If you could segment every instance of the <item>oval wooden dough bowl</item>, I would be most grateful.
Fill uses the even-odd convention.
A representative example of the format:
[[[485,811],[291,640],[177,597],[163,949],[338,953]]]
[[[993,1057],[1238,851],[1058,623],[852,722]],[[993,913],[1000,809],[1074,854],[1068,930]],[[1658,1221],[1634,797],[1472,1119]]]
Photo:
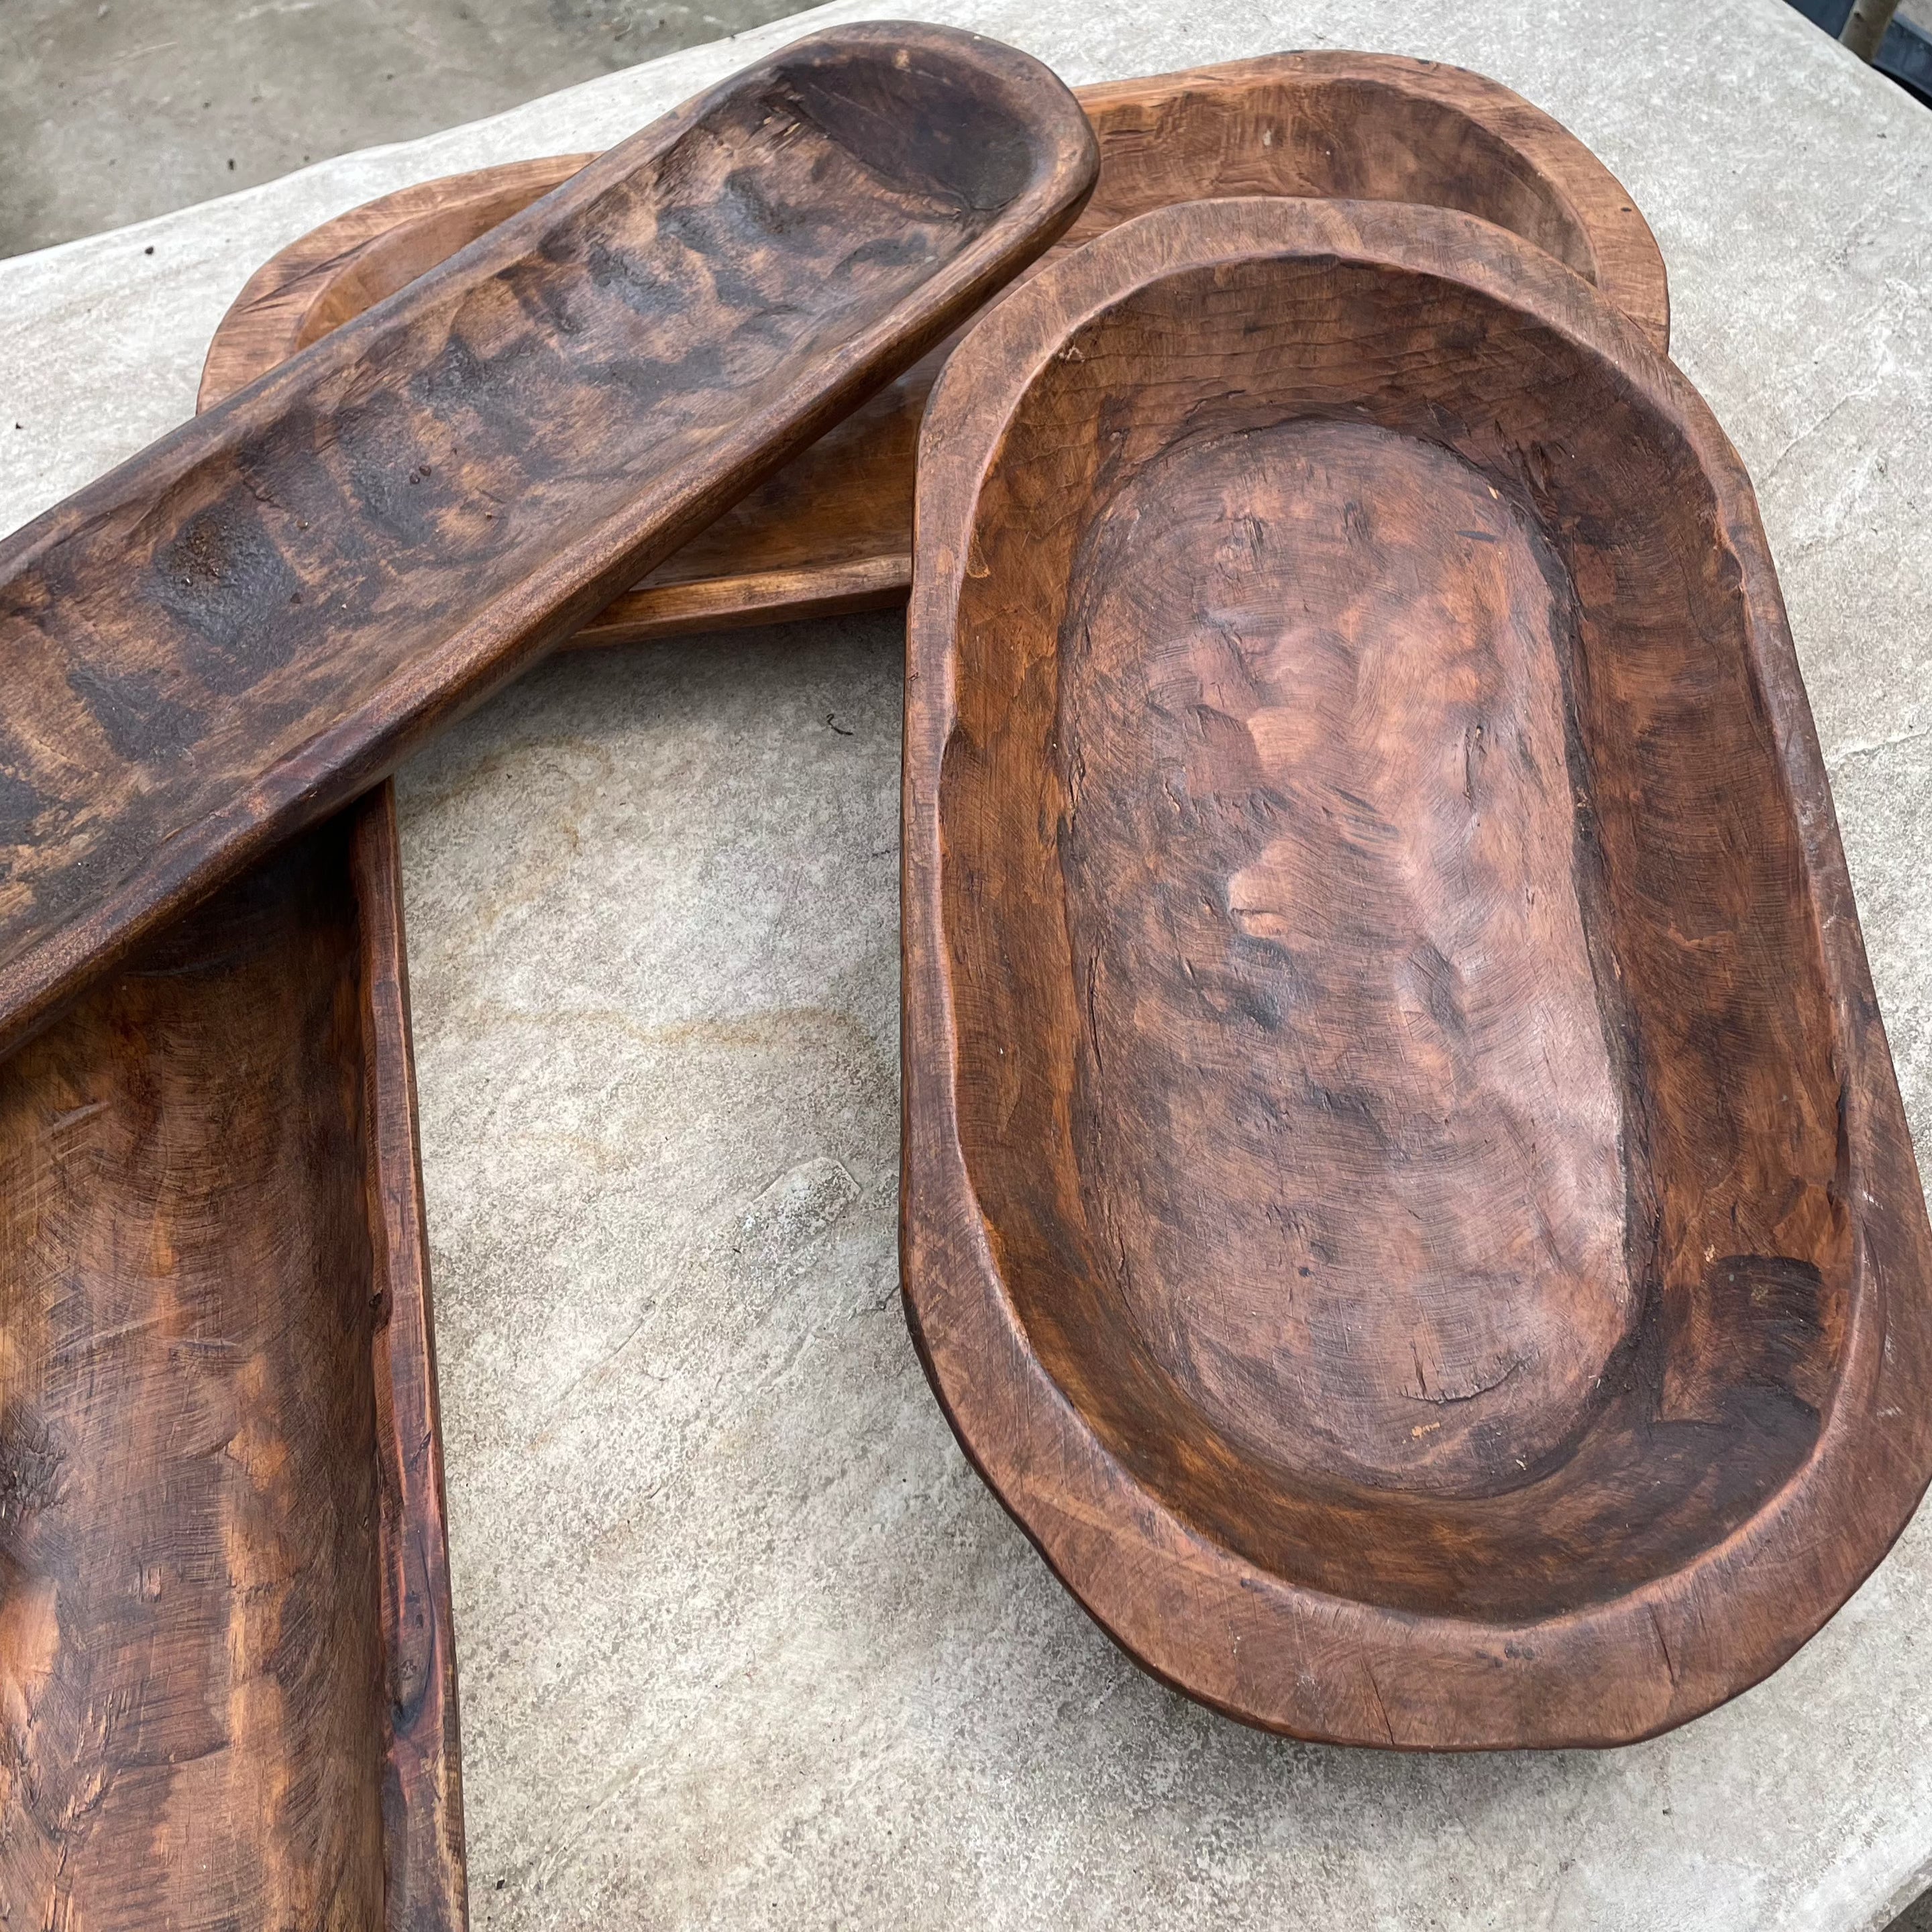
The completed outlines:
[[[952,356],[929,406],[921,446],[905,769],[905,1294],[931,1379],[973,1460],[1081,1602],[1147,1668],[1231,1715],[1311,1739],[1433,1749],[1618,1744],[1682,1723],[1774,1670],[1846,1598],[1907,1521],[1932,1469],[1927,1220],[1811,724],[1750,486],[1710,412],[1641,332],[1555,260],[1465,214],[1415,208],[1246,200],[1165,210],[1122,226],[1009,296]]]
[[[1091,200],[1062,244],[1063,253],[1132,217],[1174,201],[1262,194],[1422,202],[1476,214],[1536,242],[1592,281],[1663,349],[1668,345],[1668,298],[1664,263],[1630,196],[1588,150],[1551,118],[1493,80],[1452,67],[1378,54],[1292,54],[1077,90],[1101,145],[1101,173]],[[914,458],[920,415],[946,350],[928,356],[590,620],[571,640],[579,646],[611,644],[902,602],[910,583]],[[344,323],[567,178],[592,157],[581,154],[505,165],[412,187],[355,209],[304,237],[258,270],[224,319],[208,364],[208,382],[223,394]]]

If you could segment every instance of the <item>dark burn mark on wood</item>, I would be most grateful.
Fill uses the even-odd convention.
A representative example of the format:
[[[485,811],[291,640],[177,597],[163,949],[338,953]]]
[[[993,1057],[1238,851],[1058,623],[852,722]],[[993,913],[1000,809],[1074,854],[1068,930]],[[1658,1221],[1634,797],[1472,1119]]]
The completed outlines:
[[[927,193],[983,222],[1022,194],[1035,163],[1026,131],[1015,122],[963,124],[956,108],[950,78],[916,56],[895,73],[882,66],[801,72],[788,92],[800,118],[819,128],[840,148],[851,154],[884,181],[918,181]]]
[[[44,795],[32,783],[14,771],[0,767],[0,820],[30,835],[48,802]]]
[[[35,1414],[15,1402],[0,1418],[0,1554],[37,1517],[61,1501],[62,1457],[52,1435]],[[66,1125],[80,1109],[60,1117],[56,1127]]]
[[[181,644],[182,684],[218,696],[237,697],[249,692],[279,665],[285,646],[283,613],[298,598],[302,580],[290,566],[263,520],[265,511],[244,480],[229,491],[219,506],[194,517],[178,536],[159,548],[152,563],[150,592],[154,604],[170,615]],[[156,712],[141,756],[165,751],[170,732],[189,725],[187,707],[176,705]]]
[[[173,680],[166,671],[97,668],[78,660],[66,668],[65,680],[116,756],[134,764],[148,755],[157,742],[166,742],[172,733],[191,730],[197,720],[190,708],[178,703],[168,694]],[[38,836],[42,813],[52,808],[64,818],[70,806],[28,788],[18,801],[19,819],[9,820],[10,833],[24,842]]]
[[[1768,1426],[1782,1426],[1808,1444],[1816,1431],[1818,1411],[1829,1396],[1835,1360],[1841,1348],[1846,1312],[1843,1282],[1828,1282],[1814,1262],[1787,1256],[1733,1255],[1715,1257],[1708,1265],[1694,1294],[1676,1294],[1667,1305],[1671,1330],[1666,1400],[1671,1416],[1718,1420],[1730,1402],[1744,1402]],[[1767,1392],[1788,1400],[1789,1408],[1762,1402]]]

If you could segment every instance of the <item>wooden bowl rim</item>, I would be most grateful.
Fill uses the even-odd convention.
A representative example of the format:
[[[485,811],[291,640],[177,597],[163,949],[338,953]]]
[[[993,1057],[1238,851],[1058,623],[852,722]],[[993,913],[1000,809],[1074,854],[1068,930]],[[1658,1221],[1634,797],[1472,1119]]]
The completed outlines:
[[[1622,182],[1586,144],[1555,118],[1502,83],[1468,68],[1394,54],[1317,50],[1286,52],[1088,86],[1072,91],[1090,117],[1143,103],[1156,104],[1186,91],[1237,93],[1301,82],[1318,87],[1355,81],[1431,101],[1463,113],[1522,154],[1562,200],[1597,258],[1597,287],[1667,351],[1670,314],[1667,271],[1651,229]],[[246,386],[307,344],[306,322],[315,304],[369,250],[404,230],[528,186],[533,200],[559,186],[598,156],[595,151],[498,164],[426,180],[361,203],[298,236],[256,268],[225,313],[211,342],[200,385],[198,406],[204,409]]]
[[[1845,1602],[1905,1527],[1932,1476],[1932,1236],[1871,984],[1824,770],[1756,505],[1740,461],[1702,399],[1634,326],[1580,277],[1538,249],[1470,216],[1418,206],[1250,198],[1167,208],[1124,224],[1040,274],[975,328],[940,375],[921,440],[915,577],[910,617],[903,817],[904,1087],[903,1281],[909,1320],[932,1384],[968,1456],[1082,1606],[1146,1669],[1228,1715],[1315,1741],[1433,1750],[1611,1745],[1655,1735],[1721,1704],[1776,1670]],[[1805,896],[1818,933],[1844,1078],[1854,1240],[1850,1324],[1838,1385],[1807,1460],[1753,1516],[1688,1564],[1611,1600],[1521,1624],[1397,1611],[1288,1583],[1206,1539],[1118,1464],[1047,1372],[1028,1340],[1000,1278],[957,1134],[957,1035],[944,921],[940,772],[956,717],[953,623],[969,560],[980,488],[1018,405],[1076,328],[1154,283],[1205,267],[1302,256],[1385,266],[1442,279],[1562,334],[1582,355],[1607,362],[1681,433],[1710,484],[1742,589],[1747,643],[1804,856]],[[1384,1701],[1385,1685],[1434,1683],[1426,1718]]]

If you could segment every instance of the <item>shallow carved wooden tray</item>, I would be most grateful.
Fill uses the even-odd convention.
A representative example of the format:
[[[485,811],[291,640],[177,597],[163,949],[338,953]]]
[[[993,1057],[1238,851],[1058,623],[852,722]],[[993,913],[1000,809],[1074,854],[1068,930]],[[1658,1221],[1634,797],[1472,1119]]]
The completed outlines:
[[[1626,192],[1588,150],[1548,116],[1498,83],[1456,68],[1382,55],[1308,52],[1090,87],[1078,94],[1101,142],[1101,178],[1063,251],[1150,208],[1186,199],[1262,194],[1346,196],[1436,203],[1481,216],[1535,242],[1592,280],[1662,348],[1668,346],[1668,301],[1664,268],[1649,231]],[[901,602],[910,582],[914,450],[920,411],[946,351],[928,357],[592,619],[572,641],[588,646]],[[413,187],[352,211],[299,240],[258,271],[224,320],[208,364],[210,380],[225,388],[322,336],[566,178],[592,158],[580,154],[493,168]]]
[[[968,1453],[1078,1598],[1149,1669],[1234,1716],[1313,1739],[1435,1748],[1620,1743],[1682,1723],[1771,1672],[1841,1604],[1905,1524],[1932,1471],[1932,1245],[1813,729],[1748,479],[1705,405],[1639,332],[1556,262],[1464,215],[1412,208],[1234,200],[1150,214],[1047,269],[980,325],[947,365],[923,430],[906,724],[904,1288],[923,1358]]]
[[[796,43],[638,134],[455,258],[0,543],[0,661],[8,680],[0,746],[0,1046],[20,1038],[80,984],[272,846],[368,788],[429,731],[513,674],[924,351],[1063,230],[1089,191],[1097,160],[1091,131],[1066,88],[1029,57],[947,28],[877,24],[832,30]]]

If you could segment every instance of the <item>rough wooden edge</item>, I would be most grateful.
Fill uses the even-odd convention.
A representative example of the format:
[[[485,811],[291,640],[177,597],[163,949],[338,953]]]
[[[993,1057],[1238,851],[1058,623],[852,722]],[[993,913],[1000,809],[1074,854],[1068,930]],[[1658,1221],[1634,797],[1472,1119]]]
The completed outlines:
[[[380,1557],[382,1624],[388,1648],[388,1738],[383,1792],[387,1932],[458,1932],[468,1924],[458,1698],[437,1382],[393,786],[386,782],[357,808],[350,861],[360,933],[369,1222],[382,1300],[374,1360],[382,1504]]]
[[[1562,198],[1592,249],[1599,288],[1662,350],[1668,350],[1670,304],[1666,272],[1653,235],[1628,193],[1594,154],[1557,120],[1500,83],[1463,68],[1390,55],[1316,52],[1284,54],[1088,86],[1074,92],[1090,119],[1189,91],[1240,93],[1259,87],[1352,80],[1439,102],[1468,116],[1525,157]],[[326,332],[318,322],[386,251],[416,251],[424,235],[442,221],[466,237],[483,218],[500,219],[557,186],[596,157],[579,154],[495,166],[421,184],[363,204],[305,235],[262,265],[231,305],[213,340],[202,380],[203,394],[229,393]],[[567,641],[568,649],[640,642],[690,632],[887,607],[904,600],[910,586],[910,558],[884,553],[860,562],[633,588],[622,593]]]
[[[1911,1520],[1932,1472],[1932,1232],[1867,963],[1823,764],[1755,500],[1742,464],[1702,400],[1628,320],[1562,264],[1485,224],[1442,210],[1250,199],[1166,209],[1126,224],[1036,276],[977,328],[940,377],[922,432],[915,580],[909,626],[902,827],[902,1276],[908,1320],[932,1384],[969,1458],[1071,1592],[1114,1640],[1150,1672],[1231,1717],[1314,1741],[1433,1750],[1612,1746],[1657,1735],[1722,1704],[1777,1670],[1846,1602]],[[1526,312],[1601,358],[1672,420],[1713,483],[1747,607],[1752,658],[1804,854],[1806,890],[1838,1021],[1855,1239],[1852,1310],[1840,1378],[1807,1462],[1754,1515],[1689,1566],[1603,1604],[1519,1626],[1390,1611],[1284,1582],[1198,1534],[1132,1478],[1071,1407],[1031,1351],[1003,1286],[956,1134],[957,1054],[944,928],[940,778],[956,710],[951,638],[980,481],[1017,404],[1069,334],[1136,289],[1184,269],[1288,254],[1401,264]],[[1430,1726],[1397,1729],[1390,1708],[1439,1713]]]

